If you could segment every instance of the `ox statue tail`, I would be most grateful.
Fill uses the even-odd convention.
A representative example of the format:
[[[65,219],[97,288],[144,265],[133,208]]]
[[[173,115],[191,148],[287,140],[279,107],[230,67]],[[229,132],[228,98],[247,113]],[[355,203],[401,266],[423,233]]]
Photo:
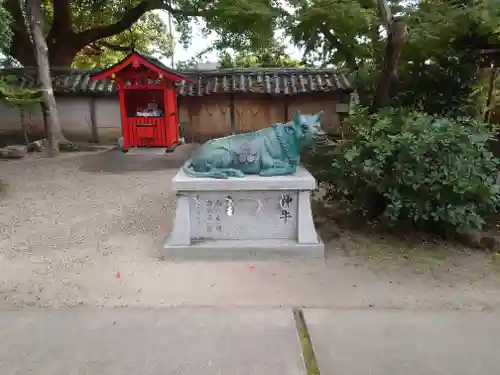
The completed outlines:
[[[221,179],[228,179],[228,175],[226,174],[222,171],[216,169],[204,172],[195,171],[190,159],[188,159],[183,166],[182,169],[187,176],[197,178],[204,178],[202,177]]]

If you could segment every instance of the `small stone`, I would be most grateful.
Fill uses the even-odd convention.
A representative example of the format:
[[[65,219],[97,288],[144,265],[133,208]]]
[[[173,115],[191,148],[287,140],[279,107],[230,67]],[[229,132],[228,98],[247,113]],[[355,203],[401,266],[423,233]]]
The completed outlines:
[[[480,231],[471,230],[471,231],[464,232],[460,233],[457,233],[457,237],[459,241],[470,247],[479,248],[484,247],[481,243],[482,237],[482,235]]]
[[[23,156],[27,153],[27,149],[26,146],[22,145],[11,145],[4,147],[14,153],[24,154],[23,155]]]
[[[79,148],[73,143],[69,141],[62,141],[64,142],[59,142],[59,150],[62,151],[79,151]]]
[[[44,140],[38,140],[28,144],[27,149],[28,152],[32,152],[34,151],[39,152],[43,151],[44,147]]]
[[[369,304],[369,307],[372,308],[374,307],[374,304]]]
[[[493,233],[484,233],[480,241],[481,246],[487,249],[494,251],[499,251],[500,249],[500,236],[498,236]]]
[[[0,148],[0,157],[12,159],[17,159],[22,158],[27,155],[27,150],[26,146],[22,145],[10,145],[3,148]]]
[[[118,145],[119,149],[123,149],[124,145],[124,138],[122,137],[121,136],[118,140]]]

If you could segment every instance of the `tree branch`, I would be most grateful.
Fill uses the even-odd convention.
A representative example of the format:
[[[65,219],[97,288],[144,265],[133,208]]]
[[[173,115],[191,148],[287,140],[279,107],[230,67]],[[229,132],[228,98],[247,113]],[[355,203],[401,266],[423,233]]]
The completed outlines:
[[[91,29],[88,29],[82,32],[78,33],[76,37],[80,45],[86,45],[94,41],[104,38],[119,34],[129,28],[145,13],[153,9],[151,1],[142,1],[136,6],[128,10],[118,22],[111,24]]]
[[[115,51],[126,52],[131,52],[135,46],[132,44],[128,46],[122,46],[110,43],[103,40],[99,40],[101,41],[96,42],[96,47],[104,47]]]
[[[76,37],[78,41],[78,44],[83,46],[100,39],[116,35],[128,29],[143,15],[149,11],[154,10],[166,10],[174,16],[202,16],[206,11],[190,10],[183,10],[175,9],[168,5],[166,0],[143,0],[136,6],[126,11],[121,19],[115,23],[86,30],[77,34]]]

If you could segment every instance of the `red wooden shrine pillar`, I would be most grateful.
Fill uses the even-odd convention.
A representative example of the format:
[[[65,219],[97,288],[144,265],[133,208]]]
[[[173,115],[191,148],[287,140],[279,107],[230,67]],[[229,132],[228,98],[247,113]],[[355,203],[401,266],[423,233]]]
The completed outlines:
[[[167,147],[170,149],[174,147],[178,143],[179,139],[178,134],[178,117],[177,110],[176,95],[174,86],[172,82],[164,82],[164,97],[165,119],[166,130],[167,140]]]
[[[121,124],[123,140],[123,146],[122,150],[127,152],[130,147],[130,134],[127,120],[128,120],[126,108],[125,103],[125,94],[123,78],[117,77],[116,81],[116,85],[118,90],[119,96],[120,111],[121,119]]]

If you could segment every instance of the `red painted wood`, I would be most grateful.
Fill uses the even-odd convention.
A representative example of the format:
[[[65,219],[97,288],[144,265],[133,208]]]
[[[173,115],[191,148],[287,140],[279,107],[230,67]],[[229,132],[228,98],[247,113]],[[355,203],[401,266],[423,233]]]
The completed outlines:
[[[123,150],[127,151],[129,149],[130,145],[130,139],[127,122],[127,118],[125,104],[125,99],[123,90],[120,90],[119,93],[120,112],[121,116],[121,122],[122,134],[124,142],[123,143]],[[121,86],[122,85],[121,80],[116,81],[118,82],[119,86]]]
[[[93,76],[92,75],[92,80],[99,80],[104,79],[110,77],[118,72],[122,70],[130,64],[130,61],[126,58],[119,63]]]
[[[175,81],[183,80],[191,82],[184,77],[169,71],[158,68],[137,54],[131,53],[123,61],[96,75],[92,79],[101,79],[116,74],[116,84],[119,94],[122,131],[124,142],[124,151],[132,147],[172,147],[179,142],[177,99]],[[145,108],[153,101],[164,114],[164,117],[136,117],[137,111]]]
[[[169,127],[170,125],[168,120],[169,118],[170,108],[168,98],[168,94],[170,87],[168,80],[163,82],[164,88],[164,96],[165,120],[165,127],[163,135],[163,138],[167,147],[171,147],[172,145],[172,141],[170,138],[170,134]]]
[[[93,80],[98,80],[106,78],[112,76],[113,74],[118,75],[120,71],[121,71],[130,65],[137,67],[144,66],[150,70],[163,75],[163,77],[171,81],[180,81],[184,80],[188,83],[192,83],[192,81],[181,75],[175,74],[175,73],[158,67],[150,63],[135,52],[132,52],[120,62],[114,65],[109,68],[104,70],[97,74],[92,77]]]
[[[139,127],[136,126],[138,138],[142,141],[150,141],[150,139],[155,139],[156,131],[156,129],[152,127],[147,127],[143,126]]]
[[[161,138],[161,134],[166,125],[164,117],[129,117],[127,120],[127,124],[132,140],[132,146],[139,147],[167,147]]]
[[[163,88],[162,86],[156,85],[151,86],[147,85],[126,85],[124,88],[124,89],[129,90],[139,90],[144,91],[153,89],[154,90],[162,90]]]
[[[166,115],[167,115],[166,119],[167,127],[167,136],[169,147],[171,147],[179,141],[178,132],[178,122],[176,94],[173,90],[173,87],[169,87],[171,88],[165,93],[166,99],[167,104],[166,105],[167,110]]]
[[[164,123],[163,128],[159,129],[158,138],[158,142],[159,142],[166,147],[168,147],[168,142],[166,138],[166,131],[167,126],[166,117],[164,117]],[[165,105],[165,100],[166,92],[164,89],[163,94],[163,96],[161,105],[163,109],[164,115],[165,116],[167,109]],[[164,82],[161,83],[164,84]]]

